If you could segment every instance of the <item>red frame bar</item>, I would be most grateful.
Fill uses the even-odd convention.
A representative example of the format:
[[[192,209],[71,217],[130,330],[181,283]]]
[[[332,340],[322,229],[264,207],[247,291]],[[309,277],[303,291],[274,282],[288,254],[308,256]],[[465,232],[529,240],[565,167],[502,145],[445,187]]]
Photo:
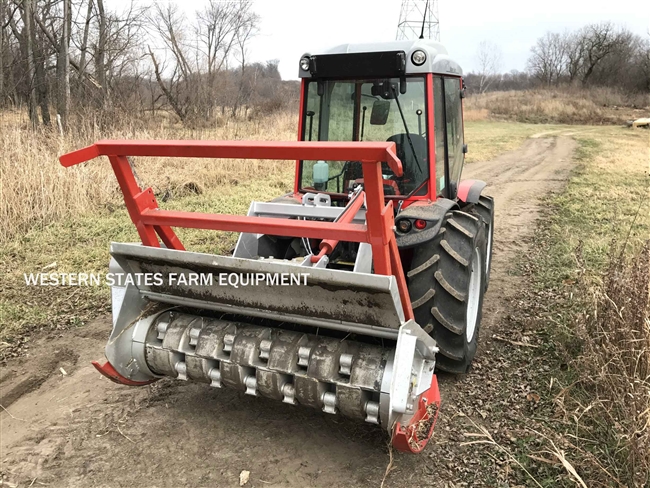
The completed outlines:
[[[162,157],[249,159],[280,160],[303,159],[319,159],[329,161],[352,160],[380,162],[385,160],[398,177],[403,175],[401,161],[396,157],[396,143],[380,142],[295,141],[281,142],[253,141],[199,141],[177,140],[158,141],[100,140],[91,146],[60,156],[60,163],[65,167],[76,165],[101,155],[112,156],[139,156]]]
[[[425,96],[427,109],[426,113],[427,131],[428,136],[427,140],[429,152],[429,169],[430,173],[429,182],[429,189],[428,194],[430,199],[435,201],[437,198],[437,184],[436,161],[436,149],[435,124],[434,114],[435,106],[433,74],[428,73],[425,80],[426,92]],[[444,127],[439,129],[444,131]]]
[[[60,156],[62,166],[68,167],[88,161],[102,155],[108,156],[124,197],[126,207],[144,245],[160,248],[159,237],[169,249],[185,250],[171,227],[192,228],[311,238],[332,241],[367,242],[372,246],[374,271],[379,275],[395,275],[406,320],[414,319],[394,232],[394,215],[392,202],[385,203],[381,163],[385,161],[397,176],[402,176],[402,165],[396,154],[396,147],[394,142],[352,142],[320,141],[276,142],[254,141],[147,141],[103,140],[85,148]],[[324,160],[328,161],[355,160],[362,162],[366,208],[366,225],[352,224],[348,218],[340,222],[326,222],[160,210],[151,188],[142,190],[136,181],[127,156],[292,160]]]

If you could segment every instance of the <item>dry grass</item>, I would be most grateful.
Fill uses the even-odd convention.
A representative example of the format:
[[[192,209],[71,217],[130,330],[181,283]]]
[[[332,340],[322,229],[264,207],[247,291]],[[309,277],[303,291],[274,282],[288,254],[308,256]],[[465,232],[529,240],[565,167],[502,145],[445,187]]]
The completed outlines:
[[[465,116],[470,120],[483,120],[489,118],[515,120],[519,122],[534,123],[588,124],[596,125],[623,124],[628,120],[650,115],[650,96],[641,94],[634,95],[614,91],[610,89],[601,89],[581,90],[565,88],[553,90],[538,89],[534,90],[497,92],[469,96],[465,103]]]
[[[485,121],[489,119],[490,111],[486,108],[474,108],[476,105],[474,99],[470,98],[472,101],[465,106],[463,112],[463,116],[465,123],[470,122]]]
[[[550,200],[552,212],[543,224],[539,240],[540,251],[535,264],[535,277],[546,307],[551,307],[544,320],[558,356],[558,368],[539,381],[552,384],[554,412],[548,414],[546,435],[561,442],[576,470],[588,486],[647,486],[650,481],[650,243],[650,183],[648,176],[648,133],[642,129],[603,127],[574,135],[581,145],[578,151],[579,167],[566,189]]]
[[[32,131],[24,114],[16,112],[1,112],[0,120],[0,239],[2,243],[30,230],[41,230],[50,223],[75,216],[91,214],[102,208],[114,209],[122,205],[121,194],[106,159],[97,160],[72,168],[63,168],[57,160],[60,155],[102,139],[130,139],[295,140],[297,122],[295,113],[284,112],[254,120],[226,120],[213,128],[191,129],[170,125],[166,118],[145,122],[124,118],[120,129],[102,131],[93,118],[80,118],[80,123],[74,132],[63,137],[52,131]],[[234,186],[245,180],[286,175],[292,171],[293,163],[255,160],[197,160],[162,158],[137,158],[135,164],[137,175],[144,187],[152,187],[161,203],[193,194],[200,194],[210,189]],[[514,149],[539,128],[522,124],[478,122],[474,125],[470,120],[466,128],[466,138],[470,145],[467,162],[489,159],[504,151]]]
[[[577,412],[576,427],[579,436],[586,439],[598,439],[597,443],[587,442],[589,449],[600,461],[582,455],[582,469],[597,479],[609,480],[623,486],[647,486],[650,474],[650,240],[640,252],[627,260],[620,250],[614,247],[603,284],[593,290],[590,298],[591,308],[578,320],[576,333],[583,344],[583,351],[573,363],[576,370],[580,372],[577,385],[583,391],[574,397],[569,390],[561,401]]]
[[[50,131],[32,132],[18,113],[0,113],[0,223],[0,242],[6,242],[16,235],[57,220],[94,211],[101,207],[121,204],[121,196],[107,161],[98,160],[72,168],[62,168],[57,158],[66,152],[82,147],[100,139],[114,138],[141,139],[198,139],[229,140],[246,139],[269,140],[295,140],[296,127],[295,116],[287,113],[277,114],[254,121],[228,121],[219,127],[194,130],[171,126],[164,120],[144,128],[141,123],[131,125],[126,118],[123,128],[106,132],[99,129],[89,120],[70,135],[63,137]],[[145,187],[151,186],[159,197],[166,200],[224,185],[236,185],[243,180],[257,177],[274,176],[286,170],[287,164],[283,162],[248,160],[196,160],[160,158],[153,159],[139,158],[136,162],[137,175]]]

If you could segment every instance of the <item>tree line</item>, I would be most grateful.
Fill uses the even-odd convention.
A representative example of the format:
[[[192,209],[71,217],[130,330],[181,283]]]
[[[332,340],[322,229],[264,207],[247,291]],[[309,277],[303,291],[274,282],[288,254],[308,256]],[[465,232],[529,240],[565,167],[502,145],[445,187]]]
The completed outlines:
[[[294,83],[281,81],[277,59],[260,64],[248,61],[249,42],[258,32],[259,16],[253,11],[252,0],[237,0],[226,2],[211,0],[189,16],[173,2],[153,2],[151,6],[143,7],[133,2],[121,11],[110,9],[105,0],[0,0],[0,107],[27,107],[33,127],[58,125],[64,131],[69,125],[72,117],[92,111],[109,122],[115,112],[149,114],[168,112],[187,124],[214,119],[217,115],[233,117],[257,109],[268,112],[280,107],[297,94]]]
[[[508,73],[501,73],[501,51],[495,44],[488,42],[481,43],[476,54],[477,69],[466,76],[466,82],[472,91],[481,93],[492,90],[502,90],[523,89],[542,86],[549,87],[564,85],[574,85],[580,87],[602,86],[634,92],[650,92],[650,36],[643,37],[610,22],[588,24],[579,30],[562,32],[549,32],[539,38],[530,51],[525,72],[512,71]]]
[[[280,109],[298,97],[297,82],[281,80],[277,60],[260,63],[249,63],[249,43],[258,31],[259,17],[253,10],[252,0],[209,1],[196,11],[189,15],[174,2],[154,2],[145,8],[134,2],[119,11],[108,7],[106,0],[0,0],[0,107],[26,107],[33,126],[58,126],[63,131],[71,124],[70,119],[90,113],[102,123],[111,123],[118,113],[143,116],[167,113],[185,123],[195,125],[213,121],[218,117],[233,117],[254,112],[267,113]],[[502,55],[498,45],[482,42],[476,56],[478,68],[464,77],[470,92],[525,89],[541,86],[577,85],[581,87],[604,86],[635,92],[650,92],[650,40],[606,21],[565,33],[547,32],[531,49],[526,71],[501,72]]]

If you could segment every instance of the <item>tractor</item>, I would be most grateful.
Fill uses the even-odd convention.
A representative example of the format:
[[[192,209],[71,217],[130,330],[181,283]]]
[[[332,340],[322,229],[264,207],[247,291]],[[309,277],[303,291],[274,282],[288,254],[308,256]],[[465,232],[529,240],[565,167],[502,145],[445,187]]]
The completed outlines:
[[[305,54],[299,59],[300,95],[298,142],[228,141],[148,141],[104,140],[60,157],[66,167],[107,155],[123,194],[126,207],[142,243],[111,243],[109,270],[116,279],[112,289],[112,329],[106,349],[106,363],[93,362],[99,372],[117,383],[140,387],[164,377],[200,382],[215,388],[230,387],[249,395],[269,397],[291,405],[302,405],[380,425],[388,432],[397,450],[420,453],[432,434],[440,403],[436,371],[467,374],[477,349],[483,297],[488,286],[493,236],[493,198],[483,195],[484,181],[460,180],[465,156],[462,105],[465,92],[460,68],[437,41],[421,40],[371,44],[345,44],[323,52]],[[141,188],[133,174],[131,157],[166,157],[295,160],[294,191],[268,202],[252,202],[246,216],[173,211],[160,208],[152,188]],[[231,256],[186,251],[173,229],[181,227],[239,233]]]

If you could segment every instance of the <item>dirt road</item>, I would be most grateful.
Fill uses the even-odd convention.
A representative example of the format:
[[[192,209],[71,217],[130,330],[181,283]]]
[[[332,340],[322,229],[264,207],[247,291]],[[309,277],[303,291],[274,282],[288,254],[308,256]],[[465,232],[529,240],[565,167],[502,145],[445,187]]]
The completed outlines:
[[[380,486],[389,461],[386,438],[379,428],[304,408],[295,408],[266,399],[249,397],[228,389],[217,390],[198,385],[164,380],[144,388],[123,387],[105,380],[90,365],[91,360],[103,358],[103,350],[111,324],[106,316],[85,327],[60,333],[43,334],[33,340],[29,356],[10,362],[1,372],[2,405],[8,410],[0,412],[2,476],[6,486],[126,487],[131,486],[239,486],[240,471],[250,470],[249,487],[293,486]],[[463,177],[488,180],[488,193],[496,197],[496,232],[490,289],[485,299],[479,351],[473,372],[463,377],[441,376],[443,406],[434,437],[423,454],[414,457],[395,453],[393,467],[385,481],[385,486],[454,486],[472,479],[482,469],[498,480],[500,464],[475,454],[474,446],[461,446],[474,422],[491,432],[500,430],[502,410],[519,409],[518,402],[525,402],[520,391],[512,391],[511,376],[526,366],[511,361],[512,344],[494,339],[502,336],[517,337],[508,309],[523,285],[523,279],[510,272],[514,258],[526,251],[526,237],[531,235],[542,195],[561,188],[572,167],[573,140],[561,137],[529,139],[520,149],[490,161],[468,165]],[[508,392],[511,403],[502,405],[492,401],[493,392]]]

